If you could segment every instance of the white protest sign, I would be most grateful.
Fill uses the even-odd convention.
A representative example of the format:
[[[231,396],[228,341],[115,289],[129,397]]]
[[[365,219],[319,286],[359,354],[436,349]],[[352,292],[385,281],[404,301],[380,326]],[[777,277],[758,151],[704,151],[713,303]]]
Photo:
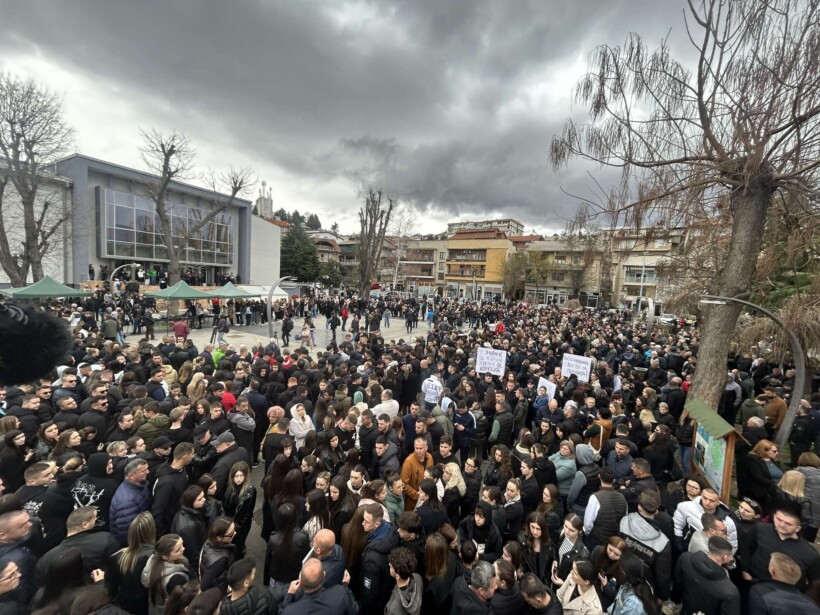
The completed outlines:
[[[622,381],[620,376],[619,375],[615,375],[613,381],[614,379],[613,386],[613,392],[618,392],[622,390]]]
[[[557,387],[554,383],[546,379],[547,378],[539,377],[538,388],[545,387],[547,392],[548,399],[550,400],[554,399]]]
[[[480,347],[477,352],[476,363],[475,368],[477,373],[490,373],[500,377],[504,375],[507,361],[507,351],[503,350],[499,350]]]
[[[572,374],[576,374],[579,382],[588,382],[592,366],[592,358],[566,353],[562,357],[561,376],[568,377]]]

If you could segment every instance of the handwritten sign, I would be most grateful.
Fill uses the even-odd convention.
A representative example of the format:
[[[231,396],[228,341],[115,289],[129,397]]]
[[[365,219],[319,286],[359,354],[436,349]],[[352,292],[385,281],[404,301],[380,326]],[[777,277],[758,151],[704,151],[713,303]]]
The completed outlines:
[[[576,374],[579,382],[588,382],[591,372],[593,359],[586,357],[567,353],[563,355],[561,369],[561,376],[568,377],[572,374]]]
[[[556,384],[543,377],[539,378],[538,386],[539,390],[542,387],[546,388],[548,399],[550,400],[554,399],[557,388]]]
[[[477,373],[490,373],[500,377],[504,375],[507,361],[507,351],[503,350],[499,350],[480,347],[477,351],[476,364],[475,368]]]

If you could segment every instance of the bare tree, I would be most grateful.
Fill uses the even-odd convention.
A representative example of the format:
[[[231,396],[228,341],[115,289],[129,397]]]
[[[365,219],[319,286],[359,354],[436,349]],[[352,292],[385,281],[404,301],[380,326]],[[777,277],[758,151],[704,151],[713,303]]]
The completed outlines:
[[[750,291],[766,223],[775,194],[788,193],[795,212],[810,207],[808,197],[815,193],[820,157],[820,78],[820,26],[817,0],[690,0],[685,27],[698,55],[694,73],[673,57],[666,40],[652,52],[636,33],[630,35],[623,48],[599,47],[592,57],[590,72],[577,84],[575,99],[588,107],[592,122],[581,126],[570,120],[551,144],[550,159],[556,169],[576,155],[621,170],[621,181],[605,202],[596,204],[600,211],[637,228],[650,224],[661,226],[684,226],[728,211],[731,221],[731,234],[723,261],[710,290],[718,295],[737,296]],[[716,408],[725,383],[726,354],[741,308],[732,304],[707,308],[692,394]]]
[[[359,241],[357,249],[358,263],[358,284],[360,296],[365,297],[369,296],[373,274],[380,261],[386,232],[389,224],[395,201],[389,196],[385,196],[386,203],[383,202],[382,191],[370,189],[363,206],[359,208],[360,230]]]
[[[235,203],[237,198],[251,189],[254,183],[253,173],[249,168],[231,169],[223,174],[208,170],[203,177],[204,182],[213,193],[212,209],[195,222],[188,221],[187,226],[174,229],[170,202],[167,197],[174,183],[189,178],[193,172],[194,150],[187,136],[177,132],[165,135],[155,130],[142,131],[144,144],[141,150],[143,160],[155,179],[144,184],[143,188],[154,203],[168,257],[169,284],[174,284],[181,279],[181,256],[189,246],[201,240],[201,231],[219,215]]]
[[[528,258],[527,253],[516,252],[508,255],[502,263],[500,272],[505,296],[510,299],[518,299],[523,293],[525,282],[529,267]]]
[[[55,95],[31,81],[20,80],[9,75],[0,75],[0,265],[14,286],[24,286],[30,271],[35,282],[43,278],[43,261],[65,229],[70,212],[61,206],[63,200],[61,192],[46,165],[68,151],[72,137],[72,130],[64,121],[61,101]]]

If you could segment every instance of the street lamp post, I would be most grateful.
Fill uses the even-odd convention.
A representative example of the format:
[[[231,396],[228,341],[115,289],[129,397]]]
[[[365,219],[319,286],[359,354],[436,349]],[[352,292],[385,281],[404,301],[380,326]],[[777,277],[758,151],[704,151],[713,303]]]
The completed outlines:
[[[736,303],[750,308],[768,317],[788,335],[791,344],[796,373],[795,382],[787,413],[775,438],[775,442],[779,448],[784,448],[802,398],[805,379],[805,355],[798,338],[785,324],[781,319],[771,312],[760,306],[737,298],[712,295],[703,295],[699,303],[715,305],[726,305],[730,303]]]
[[[288,280],[293,280],[294,278],[290,276],[284,276],[275,282],[271,287],[268,294],[268,300],[267,309],[269,332],[269,337],[274,338],[273,322],[272,311],[272,302],[273,294],[275,290],[283,281]]]
[[[642,254],[643,259],[642,264],[642,268],[640,285],[638,301],[638,314],[639,316],[642,310],[642,305],[644,286],[644,282],[646,270],[646,250]]]

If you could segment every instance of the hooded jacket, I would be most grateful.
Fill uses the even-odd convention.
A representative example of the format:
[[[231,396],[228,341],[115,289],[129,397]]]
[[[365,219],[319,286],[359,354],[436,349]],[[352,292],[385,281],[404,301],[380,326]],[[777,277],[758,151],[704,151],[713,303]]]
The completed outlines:
[[[644,577],[661,599],[666,600],[669,596],[672,562],[670,541],[653,520],[644,517],[638,513],[630,513],[620,522],[620,533],[630,549],[643,563],[645,573]]]
[[[574,480],[577,469],[574,457],[562,457],[560,453],[556,453],[549,458],[554,465],[556,472],[558,492],[563,496],[568,495]]]
[[[398,458],[398,446],[392,442],[388,442],[387,449],[381,457],[375,455],[375,476],[383,480],[386,478],[386,474],[389,469],[399,473],[401,472],[401,465]]]
[[[724,615],[740,615],[741,611],[739,591],[728,577],[727,572],[719,565],[708,557],[706,553],[687,553],[680,555],[675,571],[676,587],[680,587],[683,597],[683,611],[687,613],[714,613]]]
[[[386,607],[385,612],[394,615],[416,615],[420,612],[422,599],[423,588],[422,577],[418,574],[414,573],[411,577],[410,581],[404,588],[394,587]]]
[[[51,483],[43,497],[43,504],[40,509],[40,518],[42,522],[46,549],[55,548],[67,535],[66,522],[67,517],[74,509],[75,503],[72,491],[73,486],[80,475],[80,471],[74,472],[62,472],[57,475],[55,481]]]
[[[594,462],[594,451],[591,446],[584,444],[579,444],[576,448],[576,461],[578,465],[578,471],[576,472],[567,497],[567,502],[570,507],[574,505],[581,507],[585,507],[589,500],[589,498],[600,486],[600,480],[598,477],[599,468]]]
[[[110,458],[107,453],[95,453],[90,456],[87,463],[87,473],[77,479],[72,488],[72,494],[75,501],[75,507],[94,506],[98,512],[96,523],[96,529],[108,530],[109,520],[110,504],[119,483],[113,476],[107,474],[107,468]]]

